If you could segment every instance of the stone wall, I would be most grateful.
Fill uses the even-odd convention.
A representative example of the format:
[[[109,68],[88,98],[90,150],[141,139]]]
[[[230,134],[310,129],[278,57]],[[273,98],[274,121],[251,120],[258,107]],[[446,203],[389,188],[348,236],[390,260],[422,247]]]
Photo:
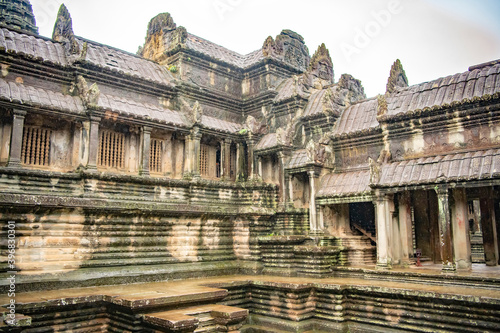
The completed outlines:
[[[92,173],[60,173],[30,170],[16,170],[5,168],[0,179],[0,222],[5,227],[8,221],[16,221],[17,243],[16,258],[19,288],[52,288],[55,281],[66,281],[71,285],[86,284],[82,281],[97,279],[97,284],[126,282],[175,277],[178,272],[182,272],[182,276],[197,277],[203,267],[193,268],[191,263],[209,264],[210,271],[204,274],[236,273],[247,268],[244,264],[236,265],[236,260],[248,261],[251,272],[259,267],[260,250],[257,238],[269,232],[276,206],[277,191],[276,186],[262,184],[217,182],[197,179],[192,181]],[[7,262],[2,262],[2,271],[7,272]],[[5,236],[7,232],[6,226],[1,232]]]

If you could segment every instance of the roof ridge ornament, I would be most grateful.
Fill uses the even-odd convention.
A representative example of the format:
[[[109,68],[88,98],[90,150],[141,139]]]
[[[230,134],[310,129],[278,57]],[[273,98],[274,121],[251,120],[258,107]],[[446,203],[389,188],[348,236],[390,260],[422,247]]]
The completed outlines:
[[[397,87],[403,88],[408,87],[408,80],[400,60],[396,59],[391,68],[390,75],[386,87],[386,94],[390,94],[394,93],[397,89]]]
[[[67,8],[64,4],[61,4],[53,30],[52,39],[63,44],[64,44],[66,52],[72,55],[80,53],[80,48],[78,43],[75,37],[72,25],[72,19],[70,14]]]
[[[140,56],[161,63],[165,57],[165,52],[175,49],[177,47],[185,44],[188,36],[187,31],[184,27],[180,26],[178,28],[169,12],[161,13],[151,19],[149,23],[144,45],[140,47],[137,53]]]
[[[325,80],[329,83],[334,83],[334,78],[333,63],[329,53],[329,51],[323,42],[318,48],[312,57],[308,67],[308,71],[314,76],[323,80]]]

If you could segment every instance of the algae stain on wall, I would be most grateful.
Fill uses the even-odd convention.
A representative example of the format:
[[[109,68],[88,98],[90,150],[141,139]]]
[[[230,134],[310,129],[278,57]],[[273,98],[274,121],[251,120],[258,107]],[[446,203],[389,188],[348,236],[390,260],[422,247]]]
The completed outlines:
[[[176,220],[171,229],[171,235],[167,237],[167,249],[173,257],[182,262],[191,261],[198,261],[198,248],[201,225],[201,221],[198,219],[189,219],[181,218]]]
[[[234,241],[233,242],[233,249],[234,253],[238,259],[249,259],[251,255],[250,248],[250,231],[249,222],[238,218],[234,221],[233,236]]]

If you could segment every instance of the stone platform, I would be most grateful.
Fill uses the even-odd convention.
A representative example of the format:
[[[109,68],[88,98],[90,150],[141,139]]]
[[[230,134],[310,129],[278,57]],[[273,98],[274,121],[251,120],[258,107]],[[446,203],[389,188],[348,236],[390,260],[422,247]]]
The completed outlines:
[[[354,278],[327,278],[323,279],[290,277],[236,275],[187,280],[29,292],[16,294],[16,313],[23,316],[18,331],[25,332],[65,331],[84,332],[303,332],[314,330],[318,332],[346,331],[372,332],[405,330],[419,332],[488,332],[500,331],[500,280],[498,269],[487,270],[459,275],[455,280],[483,277],[490,285],[484,283],[480,288],[450,283],[425,285],[421,283]],[[429,267],[418,270],[419,274],[438,281],[439,275],[437,268]],[[3,294],[0,298],[0,304],[5,307],[10,300]],[[396,276],[403,275],[405,270],[401,270]]]

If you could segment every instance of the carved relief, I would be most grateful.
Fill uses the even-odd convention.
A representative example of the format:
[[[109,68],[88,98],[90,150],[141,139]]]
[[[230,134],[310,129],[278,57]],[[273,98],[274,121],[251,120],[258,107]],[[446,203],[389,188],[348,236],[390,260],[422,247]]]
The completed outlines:
[[[275,40],[270,36],[265,40],[262,49],[263,55],[266,57],[270,57],[278,59],[285,62],[298,69],[305,71],[309,64],[310,58],[308,49],[304,42],[302,36],[290,30],[283,30],[280,35],[277,36]]]
[[[97,107],[100,96],[100,91],[97,83],[92,84],[89,88],[87,82],[83,76],[79,75],[77,78],[76,88],[78,89],[78,92],[82,100],[87,107]]]
[[[253,134],[266,134],[267,132],[267,126],[264,122],[260,122],[256,120],[253,116],[249,115],[246,120],[245,124],[247,129]]]

